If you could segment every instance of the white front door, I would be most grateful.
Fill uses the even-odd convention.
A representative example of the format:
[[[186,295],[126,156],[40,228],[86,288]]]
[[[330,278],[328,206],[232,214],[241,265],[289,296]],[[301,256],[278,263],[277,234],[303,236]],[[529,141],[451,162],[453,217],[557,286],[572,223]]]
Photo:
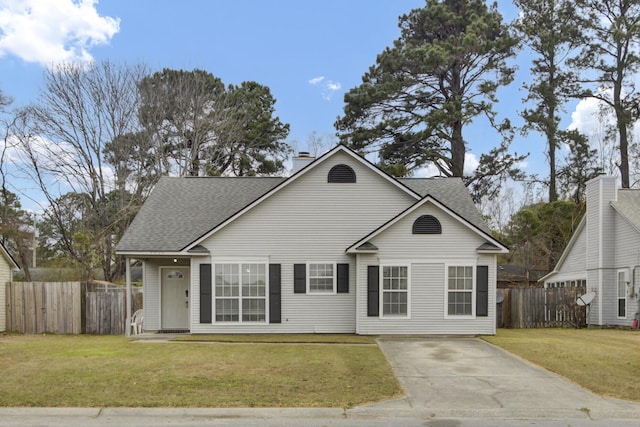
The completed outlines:
[[[190,288],[189,267],[163,267],[160,269],[161,277],[161,329],[189,329],[190,295]]]

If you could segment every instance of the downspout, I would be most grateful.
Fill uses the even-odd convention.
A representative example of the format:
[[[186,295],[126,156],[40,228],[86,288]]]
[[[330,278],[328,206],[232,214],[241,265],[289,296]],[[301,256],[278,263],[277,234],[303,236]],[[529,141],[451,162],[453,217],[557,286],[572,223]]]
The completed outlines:
[[[640,284],[636,280],[637,274],[636,276],[636,271],[640,266],[640,265],[635,265],[632,270],[632,292],[634,297],[635,295],[637,305],[635,314],[634,319],[640,323]]]
[[[356,257],[355,267],[356,271],[355,290],[355,305],[356,309],[355,316],[356,316],[355,323],[355,331],[356,335],[360,335],[360,307],[359,303],[360,299],[360,254],[356,253],[355,259]]]

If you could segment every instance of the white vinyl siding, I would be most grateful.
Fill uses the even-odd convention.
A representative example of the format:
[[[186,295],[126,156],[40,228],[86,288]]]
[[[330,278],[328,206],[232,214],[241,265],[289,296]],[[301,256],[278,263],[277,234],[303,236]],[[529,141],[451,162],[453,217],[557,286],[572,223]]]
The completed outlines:
[[[268,257],[268,264],[281,264],[281,323],[264,325],[246,324],[227,325],[215,324],[199,324],[196,312],[199,308],[199,287],[192,283],[193,294],[192,333],[351,333],[355,332],[355,257],[345,253],[346,248],[414,203],[416,199],[345,153],[337,154],[297,178],[295,182],[283,188],[206,240],[201,243],[213,254],[222,254],[226,257]],[[349,293],[293,293],[293,264],[324,263],[349,263]],[[348,164],[356,172],[357,184],[337,185],[326,182],[329,169],[338,164]],[[197,264],[192,270],[199,271]]]
[[[576,273],[583,276],[585,275],[586,267],[586,227],[583,227],[577,237],[571,250],[567,255],[559,272],[563,274],[567,273],[572,274]]]
[[[423,335],[495,334],[495,255],[481,256],[478,261],[478,265],[489,265],[489,316],[472,318],[468,317],[445,318],[443,310],[445,305],[445,293],[443,292],[445,276],[445,263],[412,262],[410,272],[410,285],[411,318],[384,318],[367,316],[367,288],[366,284],[367,266],[377,264],[377,259],[375,255],[359,255],[358,265],[361,281],[358,287],[358,329],[357,333],[365,335],[392,334]]]
[[[434,205],[427,203],[369,241],[379,249],[378,254],[360,254],[357,261],[359,277],[358,291],[358,334],[495,334],[496,255],[492,254],[479,254],[476,249],[486,241],[473,231]],[[367,317],[367,265],[391,265],[395,264],[410,264],[410,286],[409,299],[411,306],[410,319],[400,318]],[[481,265],[488,265],[488,308],[489,312],[487,317],[460,316],[447,316],[446,311],[446,270],[448,265],[476,266]],[[441,224],[443,234],[412,234],[413,223],[420,215],[433,215]],[[475,313],[475,298],[472,303],[472,309]]]

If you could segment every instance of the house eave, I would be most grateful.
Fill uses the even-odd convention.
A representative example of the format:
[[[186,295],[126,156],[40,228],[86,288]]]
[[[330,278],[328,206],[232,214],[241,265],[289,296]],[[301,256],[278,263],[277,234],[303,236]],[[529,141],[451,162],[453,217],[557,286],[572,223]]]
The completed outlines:
[[[145,257],[191,257],[201,255],[201,256],[210,254],[206,253],[180,251],[137,251],[125,250],[123,251],[116,251],[117,255],[127,256],[136,258]]]
[[[477,249],[477,253],[484,254],[505,254],[509,253],[509,250],[505,249],[493,249],[489,250],[487,249]]]
[[[556,270],[554,270],[537,280],[538,283],[544,283],[544,281],[556,274],[559,272]]]

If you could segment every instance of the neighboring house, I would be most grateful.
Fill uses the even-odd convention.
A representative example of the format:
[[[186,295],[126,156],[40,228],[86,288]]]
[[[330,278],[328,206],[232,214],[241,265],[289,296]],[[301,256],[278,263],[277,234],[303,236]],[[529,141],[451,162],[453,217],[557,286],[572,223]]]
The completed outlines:
[[[4,332],[6,329],[6,283],[12,281],[12,274],[14,270],[18,270],[19,267],[16,261],[10,254],[8,250],[0,240],[0,332]]]
[[[294,158],[294,173],[290,178],[252,177],[162,178],[117,246],[117,253],[143,262],[143,274],[145,331],[189,331],[193,333],[346,333],[369,334],[495,334],[496,256],[509,250],[493,237],[460,179],[394,179],[343,145],[336,147],[317,159]],[[308,164],[295,172],[300,163]]]
[[[589,325],[611,325],[630,326],[638,314],[640,302],[639,296],[640,280],[640,190],[626,189],[617,189],[616,178],[607,176],[601,176],[588,182],[586,190],[586,213],[552,272],[540,279],[546,287],[565,287],[585,285],[587,290],[596,294],[590,308]]]

